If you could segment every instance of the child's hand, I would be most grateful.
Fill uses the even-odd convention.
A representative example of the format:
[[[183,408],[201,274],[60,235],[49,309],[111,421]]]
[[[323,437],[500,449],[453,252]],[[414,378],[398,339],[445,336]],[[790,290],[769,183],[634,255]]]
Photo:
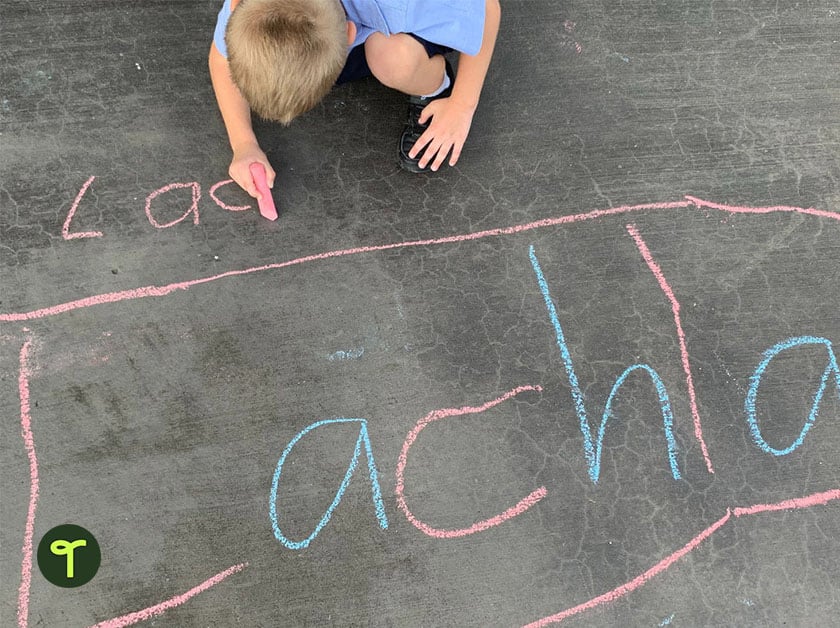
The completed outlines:
[[[423,151],[423,155],[418,164],[423,169],[431,161],[431,171],[437,171],[451,150],[449,165],[454,166],[458,160],[470,129],[475,109],[459,102],[451,97],[435,100],[425,107],[420,116],[419,121],[422,125],[431,118],[431,123],[415,144],[409,154],[412,159]]]
[[[266,176],[266,180],[269,188],[273,188],[275,177],[275,172],[268,160],[265,154],[257,145],[253,145],[246,148],[235,151],[229,170],[229,174],[233,180],[251,196],[260,201],[260,195],[256,187],[249,169],[251,163],[257,162],[262,164],[265,168]]]

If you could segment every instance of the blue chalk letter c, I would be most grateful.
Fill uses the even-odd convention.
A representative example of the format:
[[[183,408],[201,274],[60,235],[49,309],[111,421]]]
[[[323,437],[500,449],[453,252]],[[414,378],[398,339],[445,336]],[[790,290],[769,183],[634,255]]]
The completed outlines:
[[[278,462],[273,478],[270,496],[269,511],[271,523],[275,537],[286,547],[294,550],[306,548],[328,522],[340,502],[353,474],[357,467],[363,445],[368,464],[368,473],[371,486],[373,502],[379,524],[382,529],[387,529],[388,523],[384,508],[366,420],[357,418],[338,418],[319,421],[308,426],[301,431],[288,443]],[[292,541],[285,536],[280,529],[276,507],[278,486],[284,462],[297,442],[310,431],[328,424],[353,422],[360,423],[359,433],[351,462],[333,500],[311,534],[302,541]]]

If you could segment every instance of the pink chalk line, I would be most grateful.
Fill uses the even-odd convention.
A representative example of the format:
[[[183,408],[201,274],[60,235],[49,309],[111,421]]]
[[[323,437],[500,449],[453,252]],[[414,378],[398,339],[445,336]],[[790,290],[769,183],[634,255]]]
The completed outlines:
[[[820,505],[825,505],[831,501],[840,499],[840,488],[771,504],[764,504],[746,507],[727,508],[726,514],[689,541],[686,545],[666,557],[649,569],[632,580],[586,602],[528,624],[523,628],[537,628],[562,621],[572,616],[618,599],[647,583],[650,579],[668,569],[672,564],[692,551],[726,523],[733,515],[737,517],[781,510],[802,509]]]
[[[234,270],[207,277],[168,284],[161,286],[150,286],[97,295],[26,312],[0,314],[0,322],[16,322],[43,318],[98,305],[150,297],[162,297],[179,290],[186,290],[192,287],[230,277],[242,276],[272,270],[277,270],[316,261],[395,249],[429,246],[470,241],[494,236],[509,235],[544,227],[567,224],[649,209],[687,208],[692,204],[686,201],[671,203],[657,203],[593,211],[583,214],[544,219],[527,224],[444,237],[337,250],[305,256],[284,262],[274,263],[238,270]]]
[[[687,195],[684,198],[690,203],[699,208],[712,209],[729,213],[763,214],[778,213],[798,213],[836,220],[840,220],[840,212],[835,212],[811,208],[802,208],[798,207],[781,205],[777,206],[755,207],[741,206],[722,204],[703,200],[693,196]]]
[[[396,502],[410,523],[426,534],[435,538],[448,539],[461,537],[476,533],[498,525],[524,512],[544,498],[547,493],[545,486],[539,488],[520,501],[516,505],[493,517],[478,522],[466,528],[446,530],[432,527],[416,518],[407,506],[404,493],[404,474],[409,449],[421,431],[429,424],[440,419],[468,414],[481,413],[525,391],[543,391],[540,386],[525,385],[516,388],[491,401],[477,407],[468,406],[435,410],[419,420],[407,436],[398,459],[396,474]]]
[[[183,221],[191,214],[193,215],[193,224],[197,225],[200,224],[200,219],[198,205],[201,196],[200,185],[196,182],[191,182],[187,183],[172,183],[157,190],[149,194],[146,199],[145,206],[145,212],[150,224],[159,229],[163,229],[171,227]],[[151,202],[158,196],[174,189],[185,189],[190,188],[192,197],[190,206],[182,216],[170,222],[162,224],[158,222],[151,212]]]
[[[18,598],[17,621],[19,628],[27,628],[32,576],[34,524],[39,494],[39,474],[32,425],[29,382],[32,376],[30,361],[31,339],[27,339],[21,349],[19,359],[19,373],[18,382],[21,411],[20,416],[21,431],[29,462],[30,480],[30,496],[22,549],[21,576]],[[249,563],[243,563],[229,568],[184,593],[159,604],[137,612],[96,624],[99,628],[116,628],[133,624],[163,613],[169,609],[182,604],[194,596],[208,589],[231,575],[244,569]]]
[[[70,224],[77,210],[82,198],[96,177],[92,175],[83,185],[77,195],[66,218],[62,228],[62,236],[64,240],[68,240],[84,238],[103,237],[102,233],[98,231],[94,231],[74,233],[69,233]]]
[[[247,275],[271,270],[275,270],[321,260],[395,249],[457,243],[498,236],[515,234],[546,227],[570,224],[647,210],[685,209],[692,206],[734,213],[763,214],[777,212],[793,212],[832,219],[840,221],[840,213],[822,210],[782,206],[758,208],[731,206],[713,203],[689,196],[683,201],[632,205],[565,216],[544,219],[524,224],[444,237],[337,250],[302,257],[280,263],[274,263],[245,269],[230,271],[208,277],[173,283],[162,286],[150,286],[92,296],[26,312],[15,312],[0,314],[0,322],[12,322],[39,319],[97,305],[151,297],[161,297],[180,290],[230,277]]]
[[[20,414],[21,431],[29,462],[30,480],[30,495],[22,551],[21,576],[18,598],[17,620],[19,628],[26,628],[28,621],[28,616],[31,582],[33,547],[34,523],[39,493],[38,463],[35,449],[30,408],[30,396],[29,381],[32,375],[29,359],[30,350],[32,343],[28,338],[21,348],[19,359],[19,373],[18,384],[21,409]]]
[[[826,492],[817,493],[804,497],[785,500],[777,503],[756,505],[749,507],[737,507],[733,509],[733,514],[737,517],[775,511],[800,509],[820,505],[825,505],[834,500],[840,499],[840,489],[825,491]]]
[[[802,213],[840,221],[840,213],[818,210],[782,206],[765,208],[754,208],[722,205],[687,196],[685,201],[633,205],[538,220],[530,223],[451,236],[378,245],[331,251],[302,257],[287,261],[227,272],[203,278],[173,283],[162,286],[151,286],[92,296],[31,311],[0,314],[0,322],[13,322],[44,318],[91,306],[149,297],[161,297],[178,290],[186,290],[194,286],[229,277],[246,275],[271,270],[276,270],[315,261],[394,249],[428,246],[463,242],[504,235],[510,235],[546,227],[569,224],[646,210],[661,210],[687,208],[693,206],[735,213],[763,214],[782,211]]]
[[[703,435],[702,428],[687,346],[686,337],[682,326],[680,312],[680,305],[673,291],[658,264],[653,257],[648,247],[635,225],[627,225],[626,229],[633,238],[644,260],[657,280],[661,289],[670,302],[676,328],[680,351],[683,370],[685,374],[690,406],[693,419],[695,436],[699,442],[704,459],[709,473],[714,473],[713,467]]]
[[[533,623],[527,624],[525,628],[536,628],[559,622],[569,617],[594,608],[598,606],[615,600],[640,587],[653,577],[669,568],[673,563],[689,553],[728,521],[731,515],[728,508],[726,514],[695,537],[687,544],[632,580],[610,591],[581,604],[556,614],[541,619]]]
[[[210,188],[209,193],[213,201],[222,208],[229,211],[236,212],[251,210],[251,205],[239,206],[233,205],[229,205],[223,202],[217,197],[216,192],[220,187],[234,183],[233,179],[219,181]]]
[[[191,598],[214,586],[230,576],[241,571],[248,566],[247,562],[232,566],[210,578],[182,594],[173,597],[159,604],[131,613],[95,624],[92,628],[120,628],[138,623],[159,615],[186,602]]]

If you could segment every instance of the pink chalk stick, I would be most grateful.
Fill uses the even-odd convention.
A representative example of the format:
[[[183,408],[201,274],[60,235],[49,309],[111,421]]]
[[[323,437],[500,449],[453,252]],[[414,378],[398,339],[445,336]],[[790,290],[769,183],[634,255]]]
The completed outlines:
[[[261,197],[259,201],[259,209],[262,216],[270,220],[276,220],[278,216],[270,190],[267,184],[265,169],[263,165],[258,162],[252,162],[249,167],[254,182]]]

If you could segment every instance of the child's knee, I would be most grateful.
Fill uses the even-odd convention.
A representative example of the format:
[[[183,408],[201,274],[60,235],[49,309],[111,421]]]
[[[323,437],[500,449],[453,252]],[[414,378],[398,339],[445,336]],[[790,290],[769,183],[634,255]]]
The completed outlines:
[[[387,86],[397,88],[407,80],[414,76],[423,62],[428,60],[428,56],[422,44],[409,35],[403,33],[387,36],[381,33],[373,33],[365,42],[365,53],[368,65],[373,75],[382,83]]]

